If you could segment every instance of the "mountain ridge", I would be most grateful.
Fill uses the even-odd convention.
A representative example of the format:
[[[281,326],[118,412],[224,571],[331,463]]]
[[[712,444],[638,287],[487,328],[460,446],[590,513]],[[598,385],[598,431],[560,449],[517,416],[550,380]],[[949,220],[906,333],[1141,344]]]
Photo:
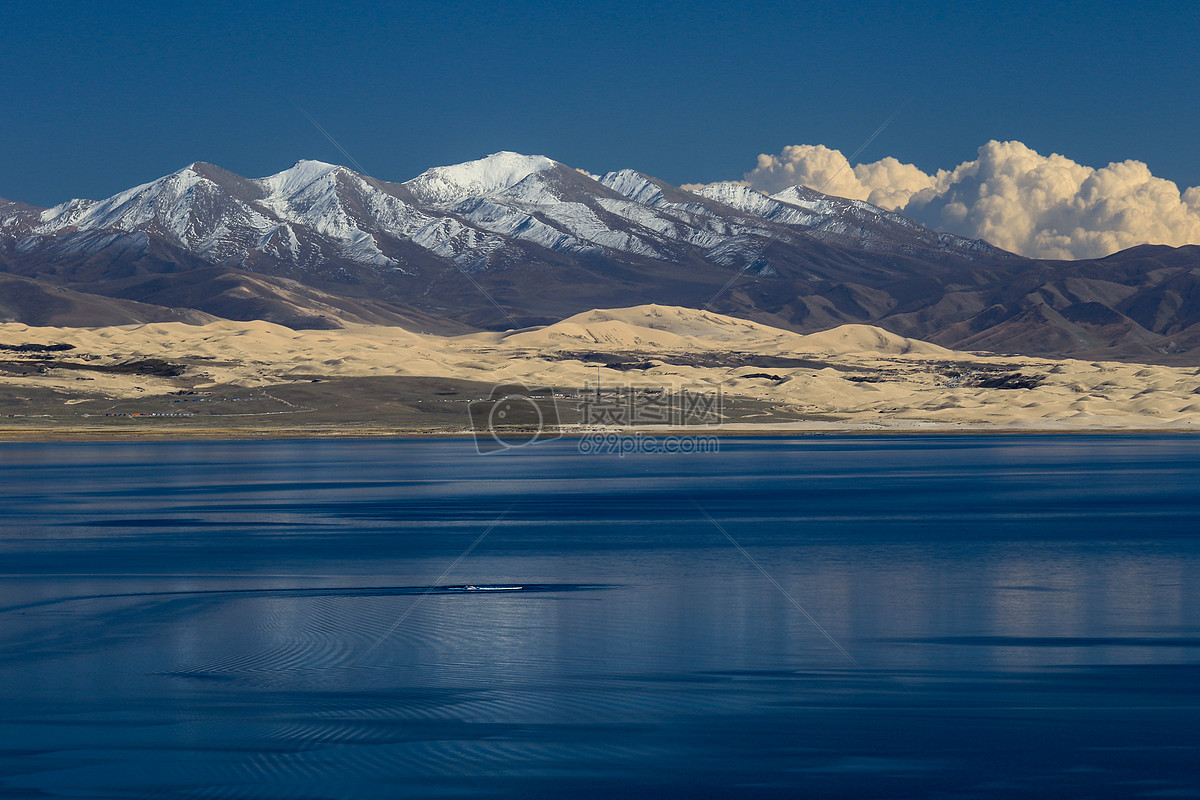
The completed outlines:
[[[429,170],[403,183],[383,181],[335,164],[304,159],[274,175],[252,180],[199,160],[168,175],[98,201],[73,199],[47,209],[0,200],[0,269],[14,275],[116,300],[148,301],[232,319],[260,318],[301,328],[415,320],[436,330],[518,328],[566,317],[588,309],[655,302],[715,310],[806,333],[846,324],[870,324],[943,345],[1047,355],[1093,353],[1121,357],[1183,358],[1200,344],[1200,255],[1189,250],[1134,249],[1083,263],[1038,261],[1010,254],[985,242],[932,231],[893,212],[796,185],[770,196],[731,182],[690,191],[630,169],[595,176],[544,157],[502,151],[484,158]]]

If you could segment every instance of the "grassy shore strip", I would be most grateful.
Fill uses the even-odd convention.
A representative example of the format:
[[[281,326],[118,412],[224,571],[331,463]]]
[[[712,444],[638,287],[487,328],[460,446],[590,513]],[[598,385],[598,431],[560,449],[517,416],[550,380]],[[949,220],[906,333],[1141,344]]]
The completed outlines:
[[[161,441],[288,439],[434,439],[438,438],[471,439],[475,433],[465,429],[332,426],[314,427],[209,428],[153,427],[120,429],[92,427],[0,428],[0,443],[124,442]],[[710,436],[729,438],[769,436],[780,437],[838,435],[1063,435],[1144,435],[1151,434],[1194,435],[1200,433],[1196,426],[1155,427],[998,426],[982,423],[912,425],[908,424],[894,426],[827,423],[819,423],[810,427],[789,424],[739,427],[715,426],[711,428],[631,429],[596,431],[569,430],[553,433],[552,438],[575,439],[599,436],[687,437]],[[526,436],[534,438],[535,431],[506,433],[506,438]]]

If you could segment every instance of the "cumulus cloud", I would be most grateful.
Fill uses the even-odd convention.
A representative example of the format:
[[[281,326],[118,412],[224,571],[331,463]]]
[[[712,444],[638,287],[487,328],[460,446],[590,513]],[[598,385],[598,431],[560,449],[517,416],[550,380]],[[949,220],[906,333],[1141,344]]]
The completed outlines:
[[[890,157],[871,163],[850,165],[842,152],[819,145],[790,145],[777,155],[759,155],[756,168],[745,175],[744,184],[771,194],[798,183],[829,194],[866,201],[899,212],[934,229],[985,240],[1008,250],[1032,257],[1072,259],[1101,257],[1138,244],[1150,243],[1176,245],[1200,243],[1200,186],[1181,192],[1174,182],[1153,176],[1145,163],[1129,160],[1097,169],[1082,165],[1060,155],[1043,156],[1020,142],[991,141],[979,148],[977,159],[931,174]]]

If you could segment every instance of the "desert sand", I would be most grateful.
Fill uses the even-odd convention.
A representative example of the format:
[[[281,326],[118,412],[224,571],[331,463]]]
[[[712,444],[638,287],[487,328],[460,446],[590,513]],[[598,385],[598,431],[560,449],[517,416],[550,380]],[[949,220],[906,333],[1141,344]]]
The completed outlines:
[[[555,388],[562,406],[600,391],[620,395],[719,394],[728,410],[717,429],[728,432],[851,430],[1189,430],[1200,425],[1200,370],[1190,368],[961,353],[858,324],[805,336],[718,314],[666,305],[585,312],[544,328],[444,337],[380,326],[302,332],[263,322],[169,323],[87,329],[0,324],[0,427],[11,435],[80,430],[230,433],[233,420],[237,429],[338,432],[465,431],[470,426],[464,405],[486,397],[494,383]],[[585,429],[578,415],[563,415],[559,421],[569,430]]]

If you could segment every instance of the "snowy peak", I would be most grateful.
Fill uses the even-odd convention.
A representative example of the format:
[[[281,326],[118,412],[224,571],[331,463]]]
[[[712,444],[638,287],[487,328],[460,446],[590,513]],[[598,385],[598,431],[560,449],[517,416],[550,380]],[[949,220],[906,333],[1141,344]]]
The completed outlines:
[[[132,188],[100,202],[84,201],[71,201],[44,212],[39,232],[50,233],[69,227],[93,229],[104,228],[126,231],[136,231],[154,227],[165,233],[181,234],[192,212],[211,203],[222,192],[214,183],[189,166],[155,181]]]
[[[434,168],[403,184],[421,202],[432,205],[448,207],[468,198],[486,196],[513,187],[534,173],[561,166],[556,162],[543,156],[527,156],[507,151],[502,151],[481,159],[450,166]]]
[[[936,253],[938,258],[949,255],[972,259],[978,254],[1004,256],[1008,255],[986,243],[935,232],[900,215],[865,202],[826,195],[807,187],[798,185],[769,196],[736,182],[725,182],[697,189],[695,193],[743,212],[791,228],[804,228],[812,238],[874,252],[890,252],[910,254],[920,250]]]
[[[814,203],[832,199],[832,196],[825,195],[804,185],[794,185],[770,196],[781,201],[796,204]],[[846,202],[854,202],[847,200],[842,199]]]
[[[647,205],[656,205],[663,200],[663,188],[658,182],[639,172],[628,169],[608,173],[600,178],[599,182],[635,202]]]
[[[774,200],[821,214],[851,213],[855,215],[880,216],[891,213],[863,201],[841,198],[823,194],[806,186],[795,185],[770,196]]]
[[[778,211],[779,203],[762,193],[736,182],[724,182],[710,185],[694,191],[694,193],[752,215],[767,218]]]
[[[425,223],[425,218],[401,199],[379,188],[380,184],[344,167],[317,161],[301,161],[291,168],[257,182],[265,194],[259,206],[276,219],[288,224],[288,240],[295,239],[294,225],[310,231],[332,246],[337,256],[362,264],[378,267],[393,267],[396,262],[381,251],[379,237],[395,237],[409,235],[418,226]],[[300,249],[293,245],[288,251],[300,258]]]
[[[41,209],[23,203],[10,201],[0,198],[0,237],[8,238],[27,229],[36,223],[40,219]]]
[[[205,162],[195,162],[186,169],[194,174],[220,188],[232,195],[247,201],[258,199],[263,194],[256,182],[236,174],[217,165]]]
[[[633,170],[627,169],[609,173],[598,179],[601,183],[629,199],[640,204],[661,208],[672,207],[678,209],[684,209],[708,215],[717,215],[729,209],[714,208],[708,203],[701,202],[699,198],[712,199],[701,192],[695,192],[679,188],[661,180]]]
[[[280,197],[293,197],[302,193],[314,183],[326,179],[335,172],[344,168],[329,163],[312,160],[300,160],[293,167],[266,178],[255,181],[269,196]]]

